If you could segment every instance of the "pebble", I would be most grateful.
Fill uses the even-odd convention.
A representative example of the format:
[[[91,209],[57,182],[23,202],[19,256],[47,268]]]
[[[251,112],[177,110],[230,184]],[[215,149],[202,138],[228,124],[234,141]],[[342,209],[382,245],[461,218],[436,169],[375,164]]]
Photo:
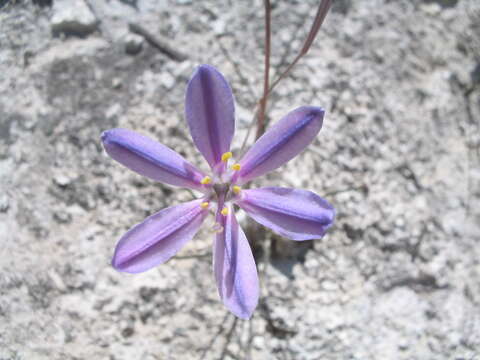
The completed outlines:
[[[167,72],[163,72],[160,76],[160,80],[162,84],[165,88],[170,89],[175,85],[175,79],[172,75]]]
[[[7,195],[4,194],[0,196],[0,212],[7,212],[9,208],[9,199]]]
[[[112,79],[112,88],[115,89],[120,89],[122,86],[122,80],[120,78],[116,77]]]
[[[62,33],[68,35],[74,35],[82,37],[91,33],[97,29],[98,21],[87,5],[83,0],[72,0],[70,1],[55,1],[53,7],[53,15],[51,19],[51,27],[54,34],[58,34]]]
[[[59,223],[66,224],[71,222],[72,216],[68,212],[64,211],[56,211],[54,214],[54,219]]]
[[[68,176],[61,174],[60,175],[56,175],[53,180],[58,186],[65,187],[69,185],[71,181],[71,180]]]
[[[134,34],[127,34],[124,41],[125,43],[125,52],[130,55],[135,55],[139,53],[142,49],[144,41],[144,40],[141,36]]]
[[[263,349],[265,346],[265,338],[262,336],[255,336],[253,339],[252,344],[255,349]]]
[[[439,4],[435,3],[429,3],[425,4],[422,4],[422,6],[420,8],[423,12],[429,15],[434,16],[438,16],[441,11],[441,7]]]
[[[106,119],[110,120],[117,119],[121,113],[122,112],[122,108],[120,104],[118,103],[114,103],[116,104],[112,104],[106,111],[105,114]]]
[[[214,33],[218,35],[222,35],[225,34],[226,30],[226,24],[224,20],[220,18],[218,19],[212,23],[212,29]]]

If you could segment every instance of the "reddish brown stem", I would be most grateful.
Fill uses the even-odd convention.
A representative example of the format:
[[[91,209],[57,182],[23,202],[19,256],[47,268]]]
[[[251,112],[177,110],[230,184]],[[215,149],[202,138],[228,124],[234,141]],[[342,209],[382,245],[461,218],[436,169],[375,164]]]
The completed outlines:
[[[265,132],[266,123],[265,120],[265,116],[268,97],[272,91],[281,80],[286,77],[291,70],[303,56],[307,54],[310,49],[333,2],[333,0],[322,0],[319,6],[313,23],[307,37],[299,54],[295,57],[293,61],[277,78],[270,86],[269,83],[270,58],[271,52],[271,31],[270,27],[271,21],[271,6],[269,0],[264,0],[265,14],[265,44],[264,89],[262,98],[258,101],[258,107],[253,120],[257,122],[256,140]],[[245,145],[248,135],[247,136],[243,144]]]
[[[265,129],[265,115],[268,97],[269,89],[270,55],[271,57],[271,5],[269,0],[264,0],[265,16],[265,47],[264,70],[264,82],[263,95],[259,103],[259,107],[258,114],[257,123],[256,140],[264,133]]]
[[[333,1],[334,0],[322,0],[317,11],[315,18],[309,33],[300,52],[293,61],[285,70],[272,84],[268,89],[267,96],[275,87],[291,70],[302,57],[307,54],[310,49],[327,14]]]

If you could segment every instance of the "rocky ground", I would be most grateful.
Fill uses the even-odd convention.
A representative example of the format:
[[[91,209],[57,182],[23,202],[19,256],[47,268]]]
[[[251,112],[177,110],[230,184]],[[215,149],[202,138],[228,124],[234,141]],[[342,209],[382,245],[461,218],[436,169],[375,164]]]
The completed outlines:
[[[0,360],[41,359],[382,359],[480,359],[480,3],[476,0],[336,1],[310,53],[274,92],[268,115],[273,122],[294,107],[311,104],[325,107],[328,113],[319,137],[305,153],[255,185],[297,186],[315,191],[335,205],[338,214],[336,225],[323,240],[300,243],[288,242],[257,226],[240,213],[241,222],[254,247],[261,278],[262,295],[259,306],[251,321],[234,320],[219,302],[211,270],[211,233],[207,227],[173,260],[151,271],[135,276],[117,273],[109,264],[116,241],[129,227],[161,208],[191,198],[190,193],[150,181],[126,170],[106,156],[100,143],[100,132],[113,127],[130,128],[153,137],[205,167],[190,140],[183,114],[185,84],[196,66],[205,62],[219,68],[231,82],[237,101],[237,135],[234,148],[238,152],[261,91],[263,62],[263,7],[261,1],[49,0],[0,1],[0,162]],[[298,51],[315,14],[316,1],[273,1],[272,23],[273,39],[273,75],[284,68]],[[171,49],[160,50],[156,41],[168,44]]]

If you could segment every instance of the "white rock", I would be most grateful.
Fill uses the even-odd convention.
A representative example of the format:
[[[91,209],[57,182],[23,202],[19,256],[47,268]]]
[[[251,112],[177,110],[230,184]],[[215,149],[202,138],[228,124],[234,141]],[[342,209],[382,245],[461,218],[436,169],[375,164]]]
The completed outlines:
[[[57,34],[62,33],[69,35],[84,36],[96,30],[98,22],[94,15],[90,10],[86,3],[82,0],[71,0],[65,1],[54,1],[53,14],[51,21],[51,25],[53,32]]]
[[[105,115],[108,120],[116,119],[121,114],[122,110],[122,108],[120,104],[116,103],[112,105],[106,110]]]
[[[160,76],[160,80],[162,84],[165,88],[170,89],[175,85],[175,79],[170,73],[166,72],[162,72]]]
[[[65,187],[69,185],[71,182],[71,178],[64,174],[58,174],[58,175],[53,178],[55,179],[53,179],[56,184],[61,187]]]
[[[6,212],[9,208],[9,199],[7,195],[5,194],[4,194],[0,196],[0,212]]]

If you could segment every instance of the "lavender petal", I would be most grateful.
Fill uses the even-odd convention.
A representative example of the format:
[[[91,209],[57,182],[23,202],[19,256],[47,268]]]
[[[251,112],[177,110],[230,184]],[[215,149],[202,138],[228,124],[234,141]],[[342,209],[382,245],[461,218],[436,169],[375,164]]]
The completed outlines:
[[[185,114],[194,143],[210,165],[212,169],[217,169],[216,165],[220,163],[222,154],[229,151],[234,132],[235,125],[234,114],[234,98],[230,87],[224,76],[213,67],[208,65],[202,65],[196,70],[188,84],[186,93],[185,106]]]
[[[239,184],[243,184],[253,179],[277,168],[290,160],[297,155],[311,143],[321,129],[324,115],[324,110],[318,107],[307,106],[295,109],[284,117],[263,135],[257,141],[249,150],[240,161],[241,168],[235,176],[234,180]]]
[[[126,129],[114,129],[103,132],[102,139],[105,149],[110,156],[118,162],[139,174],[164,183],[177,186],[198,189],[202,189],[201,180],[205,177],[197,168],[188,162],[179,154],[167,147],[147,137]]]
[[[238,317],[244,319],[249,319],[258,303],[259,289],[257,270],[251,249],[244,233],[237,222],[231,206],[230,206],[228,215],[217,214],[217,220],[223,228],[221,232],[217,233],[214,246],[214,270],[219,294],[225,306],[234,314]]]
[[[255,220],[261,224],[271,229],[282,236],[295,240],[307,240],[322,237],[333,223],[335,216],[335,209],[325,200],[312,192],[304,190],[287,188],[273,187],[246,190],[242,190],[241,194],[235,202]]]
[[[208,210],[204,209],[200,206],[203,200],[199,199],[164,209],[157,213],[149,217],[141,223],[133,227],[121,238],[116,247],[112,263],[113,267],[119,271],[130,273],[137,273],[145,271],[166,261],[178,252],[197,232],[203,221],[208,214]]]

